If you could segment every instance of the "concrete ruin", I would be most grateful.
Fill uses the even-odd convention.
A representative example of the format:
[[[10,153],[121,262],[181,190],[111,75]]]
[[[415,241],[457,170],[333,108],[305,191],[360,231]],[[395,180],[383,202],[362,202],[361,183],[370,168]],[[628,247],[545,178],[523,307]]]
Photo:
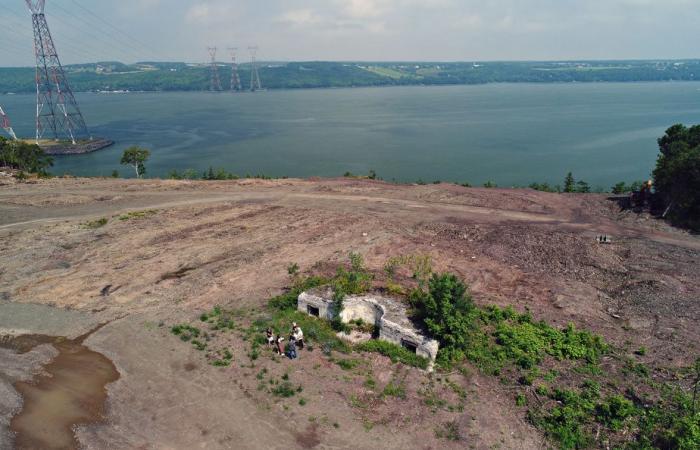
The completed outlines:
[[[348,323],[359,320],[367,324],[374,324],[379,331],[378,338],[403,347],[434,363],[440,346],[438,342],[423,335],[408,318],[407,309],[403,303],[395,299],[372,294],[361,296],[349,296],[344,299],[340,318],[343,323]],[[328,289],[316,289],[301,293],[298,298],[298,310],[310,315],[329,320],[334,318],[333,291]]]

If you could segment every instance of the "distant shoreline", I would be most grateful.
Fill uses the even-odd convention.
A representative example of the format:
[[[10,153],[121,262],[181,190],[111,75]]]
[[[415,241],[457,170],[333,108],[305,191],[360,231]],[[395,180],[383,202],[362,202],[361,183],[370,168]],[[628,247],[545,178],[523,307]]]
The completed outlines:
[[[324,86],[314,87],[291,87],[271,88],[257,92],[243,91],[239,92],[225,91],[213,92],[209,90],[132,90],[121,92],[94,91],[90,90],[85,91],[73,90],[77,94],[89,94],[114,96],[148,94],[171,94],[180,93],[226,95],[237,95],[260,94],[264,92],[274,92],[315,90],[345,90],[368,89],[403,88],[462,87],[479,87],[495,85],[522,85],[539,86],[550,85],[554,86],[571,85],[610,85],[619,84],[623,85],[640,84],[700,84],[700,79],[695,80],[646,80],[624,81],[591,81],[581,82],[577,81],[561,82],[536,82],[528,81],[516,82],[510,81],[481,83],[445,84],[417,84],[395,85],[351,86],[329,87]],[[0,96],[36,96],[36,91],[30,92],[0,92]]]
[[[264,90],[368,87],[478,85],[498,83],[547,83],[675,82],[700,80],[700,60],[657,60],[652,61],[571,61],[549,62],[470,62],[448,63],[408,62],[393,63],[381,62],[314,62],[260,63],[259,71]],[[138,63],[127,65],[116,61],[64,66],[74,92],[172,92],[209,92],[211,66],[207,64],[167,63]],[[0,93],[33,93],[35,76],[33,67],[0,68]],[[232,74],[232,66],[228,63],[218,63],[216,67],[223,82],[222,91],[230,91],[229,80]],[[250,64],[240,64],[237,69],[241,80],[250,80]],[[241,92],[247,91],[248,85],[244,84]]]

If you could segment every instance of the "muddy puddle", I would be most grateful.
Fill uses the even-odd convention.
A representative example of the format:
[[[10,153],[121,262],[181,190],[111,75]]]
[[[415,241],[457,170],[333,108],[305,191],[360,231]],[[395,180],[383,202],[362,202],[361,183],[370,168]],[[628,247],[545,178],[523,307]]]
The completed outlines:
[[[17,382],[13,386],[23,398],[23,409],[11,420],[10,427],[15,436],[15,449],[77,449],[78,445],[73,430],[75,426],[99,422],[102,418],[107,395],[105,386],[119,378],[119,374],[112,362],[102,354],[93,351],[82,344],[90,333],[74,340],[45,336],[30,335],[0,339],[0,346],[22,353],[28,352],[38,345],[49,343],[59,351],[58,356],[43,368],[45,373],[37,376],[30,382]]]

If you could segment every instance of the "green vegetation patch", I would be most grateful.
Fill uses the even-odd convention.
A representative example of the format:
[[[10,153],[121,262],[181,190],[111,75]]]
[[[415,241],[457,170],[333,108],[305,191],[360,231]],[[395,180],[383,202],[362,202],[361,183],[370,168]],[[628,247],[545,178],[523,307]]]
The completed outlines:
[[[89,221],[83,224],[83,227],[87,229],[97,229],[107,225],[107,224],[109,220],[106,218],[101,218],[93,221]]]
[[[396,80],[406,77],[407,78],[414,78],[413,74],[402,72],[393,68],[385,67],[373,66],[369,66],[364,69],[378,75]]]
[[[212,331],[230,331],[235,329],[235,324],[233,318],[233,312],[225,310],[219,306],[215,306],[211,311],[204,313],[200,315],[200,321],[209,325]]]
[[[185,324],[180,324],[172,327],[171,330],[172,334],[180,337],[183,342],[188,342],[194,338],[199,337],[201,333],[201,329]]]
[[[362,352],[370,352],[377,353],[390,358],[393,362],[397,363],[397,362],[422,369],[426,369],[429,364],[429,360],[414,353],[402,347],[387,341],[377,340],[371,340],[357,345],[353,349]]]
[[[48,155],[37,144],[22,141],[8,140],[0,136],[0,167],[9,167],[20,171],[18,178],[26,178],[25,172],[38,174],[42,176],[48,176],[47,170],[53,165],[53,158]]]
[[[142,219],[155,214],[158,212],[155,210],[146,210],[144,211],[139,211],[131,212],[118,216],[118,220],[125,221],[137,219]]]

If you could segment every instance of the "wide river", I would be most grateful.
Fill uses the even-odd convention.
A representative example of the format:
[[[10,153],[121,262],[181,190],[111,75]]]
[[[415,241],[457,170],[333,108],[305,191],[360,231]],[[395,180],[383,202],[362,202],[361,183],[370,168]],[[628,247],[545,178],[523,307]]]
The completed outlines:
[[[118,165],[122,150],[135,143],[153,151],[147,166],[149,176],[166,176],[170,170],[221,168],[242,175],[247,173],[297,177],[342,175],[346,171],[365,175],[371,168],[386,180],[465,181],[477,184],[492,180],[502,186],[524,185],[536,180],[560,183],[567,171],[595,186],[608,187],[615,182],[648,178],[658,154],[656,139],[674,123],[700,124],[700,83],[498,84],[473,86],[330,89],[275,91],[239,94],[223,93],[172,93],[78,94],[78,100],[93,134],[117,141],[116,146],[91,154],[56,158],[53,174],[110,175],[115,168],[123,175],[131,175],[129,168]],[[20,135],[32,136],[34,97],[29,95],[4,95],[0,99]]]

